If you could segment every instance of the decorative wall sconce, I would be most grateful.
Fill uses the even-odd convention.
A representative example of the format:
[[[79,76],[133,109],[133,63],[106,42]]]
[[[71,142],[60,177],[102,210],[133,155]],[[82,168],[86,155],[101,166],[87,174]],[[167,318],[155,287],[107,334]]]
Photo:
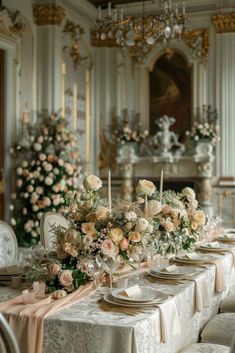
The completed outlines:
[[[76,25],[74,22],[67,20],[63,32],[65,35],[69,35],[71,40],[71,44],[70,47],[66,46],[62,50],[69,55],[73,62],[74,67],[75,71],[81,63],[87,59],[87,57],[82,57],[81,53],[80,52],[79,41],[81,41],[82,37],[85,32],[83,28],[79,25]]]

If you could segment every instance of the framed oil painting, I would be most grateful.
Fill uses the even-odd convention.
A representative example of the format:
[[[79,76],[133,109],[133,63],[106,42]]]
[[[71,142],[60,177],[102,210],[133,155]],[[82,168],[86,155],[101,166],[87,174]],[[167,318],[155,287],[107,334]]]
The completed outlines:
[[[163,55],[158,58],[150,75],[150,133],[155,134],[158,129],[156,122],[157,119],[164,115],[167,115],[175,118],[176,122],[171,129],[178,135],[180,140],[184,140],[185,131],[189,129],[191,125],[191,69],[184,57],[172,49],[168,49]]]

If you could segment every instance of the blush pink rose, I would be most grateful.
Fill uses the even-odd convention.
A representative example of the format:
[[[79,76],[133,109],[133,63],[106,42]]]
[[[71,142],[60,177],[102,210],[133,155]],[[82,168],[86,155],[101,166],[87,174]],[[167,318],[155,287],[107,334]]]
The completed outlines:
[[[70,270],[64,270],[60,272],[59,280],[61,284],[62,285],[66,287],[69,287],[73,285],[72,271]]]
[[[122,240],[119,245],[121,250],[123,251],[127,250],[127,249],[129,245],[129,243],[127,239],[126,238],[122,239]]]
[[[109,257],[114,257],[118,255],[119,250],[117,246],[115,245],[114,244],[111,239],[105,239],[102,244],[101,246],[101,250],[103,254],[108,256]]]
[[[60,264],[54,263],[53,264],[49,264],[48,269],[50,273],[51,274],[55,276],[60,272],[61,268]]]

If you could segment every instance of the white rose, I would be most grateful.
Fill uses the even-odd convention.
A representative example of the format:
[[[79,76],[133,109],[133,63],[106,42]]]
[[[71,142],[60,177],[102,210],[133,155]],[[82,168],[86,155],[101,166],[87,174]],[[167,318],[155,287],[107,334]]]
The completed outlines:
[[[149,200],[147,204],[148,212],[148,217],[152,217],[160,213],[162,209],[162,206],[160,202],[155,200],[150,200],[150,202]]]
[[[20,188],[21,187],[23,183],[21,179],[18,179],[16,182],[17,187]]]
[[[127,221],[131,221],[135,222],[137,219],[137,214],[133,211],[129,211],[131,212],[126,212],[124,216]]]
[[[36,186],[36,193],[40,195],[43,194],[44,189],[42,187],[38,186],[37,188]]]
[[[137,221],[135,228],[136,231],[144,231],[148,228],[149,224],[149,222],[144,218],[139,218]]]
[[[84,187],[86,190],[87,191],[91,191],[91,190],[95,191],[99,190],[102,186],[102,181],[98,177],[94,175],[90,175],[85,178],[83,182]]]
[[[46,177],[44,181],[44,183],[48,186],[52,185],[53,183],[53,179],[50,177]]]
[[[195,192],[192,188],[188,187],[184,187],[186,188],[183,188],[181,192],[183,196],[190,197],[188,198],[192,200],[195,199],[196,195],[195,196]]]
[[[48,163],[44,166],[44,168],[46,172],[50,172],[53,168],[52,164]]]
[[[33,192],[34,188],[32,185],[28,185],[27,187],[27,191],[31,193]]]
[[[33,212],[37,212],[39,209],[40,208],[36,205],[33,205],[32,208]]]
[[[42,149],[42,145],[39,143],[35,143],[34,146],[34,150],[36,151],[40,151]]]
[[[46,159],[46,155],[43,153],[42,152],[39,156],[40,161],[45,161]]]
[[[28,166],[28,162],[25,160],[23,161],[22,162],[22,167],[25,168]]]
[[[43,197],[43,201],[46,206],[50,206],[51,205],[51,201],[49,197]]]
[[[140,180],[138,183],[137,188],[137,192],[142,193],[148,196],[150,196],[156,191],[156,187],[155,186],[151,181],[145,180]]]
[[[85,247],[85,248],[89,248],[93,243],[94,240],[92,236],[88,234],[86,234],[83,238],[83,243]]]
[[[14,226],[16,225],[16,220],[13,218],[11,218],[11,225]]]
[[[18,167],[16,171],[18,175],[22,175],[23,171],[24,170],[20,167]]]
[[[23,208],[22,213],[23,215],[27,215],[28,212],[26,208]]]
[[[62,159],[58,159],[58,164],[60,167],[64,166],[64,161]]]

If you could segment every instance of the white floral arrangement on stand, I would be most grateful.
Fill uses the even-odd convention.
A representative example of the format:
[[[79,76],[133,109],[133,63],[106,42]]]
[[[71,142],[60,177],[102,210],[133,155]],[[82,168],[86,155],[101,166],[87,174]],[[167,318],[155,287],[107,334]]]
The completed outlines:
[[[67,125],[66,120],[55,115],[48,116],[43,116],[35,126],[26,125],[27,133],[19,144],[11,151],[16,161],[16,192],[12,196],[14,202],[11,206],[12,214],[11,223],[15,230],[18,240],[19,246],[27,246],[36,245],[39,239],[40,231],[39,225],[40,219],[43,213],[49,211],[54,211],[63,213],[65,209],[63,194],[69,191],[78,191],[81,185],[82,169],[82,165],[78,149],[76,135]]]

